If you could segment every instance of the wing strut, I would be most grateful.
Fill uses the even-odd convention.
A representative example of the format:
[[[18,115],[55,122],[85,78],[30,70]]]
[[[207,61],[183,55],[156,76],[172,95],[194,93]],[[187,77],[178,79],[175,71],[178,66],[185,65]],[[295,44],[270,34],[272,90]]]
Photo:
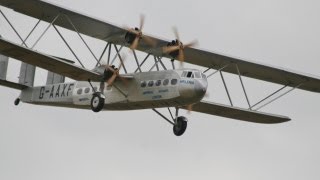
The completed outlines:
[[[226,91],[228,98],[230,102],[231,106],[233,106],[232,100],[230,94],[226,83],[224,77],[221,70],[220,72],[219,70],[220,75],[224,85],[224,87]]]
[[[70,51],[74,56],[82,67],[85,68],[85,67],[81,61],[73,50],[65,39],[61,33],[55,25],[53,25],[54,28],[61,38],[66,45]]]
[[[278,96],[266,103],[255,109],[255,111],[257,111],[264,107],[280,98],[294,90],[298,88],[302,85],[304,84],[302,83],[300,83],[300,84],[294,87],[293,87],[287,91]],[[256,105],[258,105],[257,103]]]
[[[60,16],[60,14],[59,12],[49,24],[39,37],[36,41],[32,46],[31,49],[35,49],[34,48],[46,33],[49,29]]]
[[[21,36],[17,31],[13,25],[3,12],[2,12],[0,8],[0,12],[6,21],[10,26],[21,41],[23,45],[26,45],[24,46],[28,47],[25,42]]]
[[[242,88],[246,98],[246,100],[248,104],[250,110],[253,108],[251,107],[249,99],[244,85],[241,75],[238,65],[236,63],[236,66],[239,78]]]
[[[305,83],[309,81],[307,80],[305,81],[300,83],[297,85],[292,87],[292,84],[289,83],[284,85],[284,86],[273,92],[267,96],[263,98],[259,101],[253,105],[250,104],[249,97],[246,90],[242,77],[242,75],[240,69],[237,64],[233,64],[235,67],[238,74],[239,78],[242,88],[244,95],[248,105],[248,109],[251,110],[257,111],[268,105],[273,102],[287,94],[303,85]],[[227,96],[231,105],[232,108],[233,106],[233,105],[229,91],[224,77],[222,73],[225,68],[230,67],[231,64],[227,64],[222,67],[209,74],[207,77],[208,78],[214,75],[219,72],[225,89]],[[270,100],[271,101],[266,102],[269,99],[273,97],[288,87],[290,87],[291,86],[292,88],[281,94]],[[208,68],[202,73],[207,73],[213,68]],[[263,105],[261,105],[264,101],[265,103]],[[254,108],[260,105],[258,108]]]

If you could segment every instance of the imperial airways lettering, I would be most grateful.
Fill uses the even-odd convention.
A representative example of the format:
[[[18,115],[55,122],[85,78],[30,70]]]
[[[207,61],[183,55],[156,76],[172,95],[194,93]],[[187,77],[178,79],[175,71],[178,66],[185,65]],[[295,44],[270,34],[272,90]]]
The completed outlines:
[[[45,95],[45,94],[49,94],[49,99],[54,98],[65,97],[71,95],[72,95],[72,90],[74,86],[74,84],[61,84],[57,85],[53,85],[50,89],[48,86],[49,90],[47,88],[47,91],[45,86],[40,88],[39,99],[43,99]]]

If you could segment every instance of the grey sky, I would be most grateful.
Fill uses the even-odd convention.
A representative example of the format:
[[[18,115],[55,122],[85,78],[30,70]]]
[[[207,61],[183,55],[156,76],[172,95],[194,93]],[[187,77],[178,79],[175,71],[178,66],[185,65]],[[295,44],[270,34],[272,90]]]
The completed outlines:
[[[292,117],[292,122],[275,125],[266,125],[254,124],[196,113],[189,115],[183,112],[189,119],[188,129],[182,137],[174,137],[171,126],[150,110],[126,112],[102,112],[97,114],[89,111],[37,106],[25,104],[15,107],[12,101],[19,95],[17,91],[0,86],[0,179],[16,180],[97,179],[197,179],[249,180],[290,179],[296,180],[305,179],[320,179],[320,169],[319,116],[320,94],[297,90],[262,110]],[[245,59],[291,69],[320,76],[319,68],[320,26],[320,2],[313,0],[299,1],[295,0],[269,1],[254,0],[196,1],[149,1],[145,0],[119,1],[50,0],[55,3],[118,25],[137,26],[140,12],[146,15],[145,33],[168,39],[174,38],[171,28],[174,24],[178,28],[182,39],[187,42],[198,38],[199,48],[230,55]],[[37,47],[41,50],[73,59],[70,54],[54,32],[50,31]],[[245,79],[250,98],[254,102],[279,87],[250,79]],[[214,77],[210,80],[209,91],[211,101],[228,103],[220,78]],[[35,21],[12,12],[0,7],[6,11],[11,19],[15,19],[15,25],[25,36]],[[239,106],[245,107],[245,101],[236,76],[226,76],[231,88],[231,94]],[[70,41],[77,47],[77,51],[88,65],[92,65],[92,57],[82,49],[76,36],[64,31]],[[9,30],[9,27],[0,16],[0,35],[17,40]],[[9,79],[16,81],[19,63],[13,61],[10,65]],[[103,47],[103,43],[87,39],[97,54]],[[45,71],[38,70],[37,85],[43,84],[46,77]]]

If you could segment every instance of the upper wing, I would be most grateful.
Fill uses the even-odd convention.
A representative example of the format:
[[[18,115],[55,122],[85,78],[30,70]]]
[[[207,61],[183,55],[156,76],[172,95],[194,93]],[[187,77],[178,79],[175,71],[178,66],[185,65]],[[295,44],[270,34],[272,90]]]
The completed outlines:
[[[11,42],[5,40],[0,37],[0,53],[6,56],[11,57],[29,64],[37,66],[50,71],[76,80],[83,81],[91,80],[94,81],[101,81],[101,76],[99,74],[85,69],[66,62],[57,58],[43,54],[44,53],[37,52],[30,49]]]
[[[240,108],[227,106],[221,104],[202,101],[194,105],[193,105],[192,111],[193,111],[214,115],[229,118],[250,122],[269,124],[286,122],[292,120],[288,117],[271,114],[255,111],[251,111],[247,109]]]
[[[77,31],[83,34],[106,41],[130,47],[130,44],[126,43],[125,38],[126,30],[105,21],[95,19],[85,15],[43,1],[33,0],[0,0],[0,5],[5,6],[19,12],[35,18],[50,22],[59,14],[63,14],[67,16],[58,18],[55,22],[55,24],[74,31],[76,26]],[[294,87],[300,85],[298,88],[305,90],[316,92],[320,92],[320,78],[310,75],[299,73],[281,68],[245,61],[227,56],[202,50],[191,48],[185,48],[185,61],[189,63],[215,69],[220,69],[226,65],[231,64],[226,68],[222,70],[234,74],[238,74],[235,64],[238,66],[242,76],[253,78],[266,81]],[[156,47],[152,47],[142,39],[137,49],[142,51],[160,56],[171,58],[170,55],[162,53],[162,48],[168,44],[168,40],[163,40],[155,37],[147,36],[149,37],[157,42]]]
[[[228,65],[223,71],[235,74],[239,74],[236,65],[237,65],[242,76],[244,76],[252,78],[266,81],[279,84],[286,85],[293,87],[300,86],[297,88],[305,90],[316,92],[320,92],[320,77],[300,73],[285,69],[257,63],[246,61],[228,56],[218,54],[197,49],[190,48],[186,48],[185,51],[186,62],[214,69],[219,69],[227,65]]]

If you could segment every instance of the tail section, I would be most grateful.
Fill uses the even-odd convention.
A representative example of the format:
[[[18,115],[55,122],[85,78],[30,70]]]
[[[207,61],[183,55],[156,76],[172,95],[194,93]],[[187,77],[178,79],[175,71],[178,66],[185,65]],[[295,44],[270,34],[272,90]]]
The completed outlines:
[[[35,66],[25,63],[22,63],[21,66],[20,70],[19,83],[20,84],[31,87],[33,87],[34,84],[35,70],[36,69]]]
[[[0,54],[0,78],[1,80],[5,80],[6,79],[8,64],[8,57],[4,56]]]
[[[12,82],[6,80],[8,64],[8,60],[9,58],[0,54],[0,85],[15,89],[20,90],[22,90],[28,87],[27,85],[20,84]]]
[[[65,77],[61,75],[48,71],[47,80],[46,85],[57,84],[66,82],[65,81]]]

